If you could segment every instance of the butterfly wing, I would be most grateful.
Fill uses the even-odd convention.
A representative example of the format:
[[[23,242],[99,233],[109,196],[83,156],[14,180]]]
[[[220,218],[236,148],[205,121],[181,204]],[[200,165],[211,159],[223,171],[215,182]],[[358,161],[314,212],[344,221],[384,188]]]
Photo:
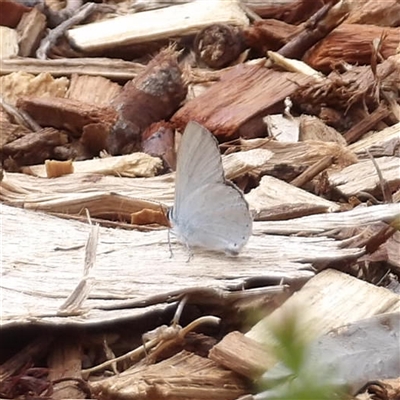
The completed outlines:
[[[223,251],[230,254],[238,254],[249,238],[252,232],[252,220],[247,203],[239,189],[232,184],[224,183],[210,183],[198,188],[187,196],[181,207],[177,226],[179,235],[184,242],[190,247],[203,247],[212,250]]]
[[[173,215],[179,215],[181,207],[185,202],[188,195],[198,188],[210,183],[224,182],[224,175],[221,158],[217,141],[209,131],[198,123],[191,121],[187,125],[181,140],[177,158],[177,166],[175,178],[175,197]]]
[[[216,140],[208,130],[195,122],[189,122],[183,135],[178,153],[178,158],[175,185],[175,199],[174,206],[170,214],[173,231],[190,247],[198,246],[213,250],[223,251],[233,254],[237,254],[249,239],[252,231],[252,221],[248,206],[241,191],[234,185],[225,180],[221,157]]]

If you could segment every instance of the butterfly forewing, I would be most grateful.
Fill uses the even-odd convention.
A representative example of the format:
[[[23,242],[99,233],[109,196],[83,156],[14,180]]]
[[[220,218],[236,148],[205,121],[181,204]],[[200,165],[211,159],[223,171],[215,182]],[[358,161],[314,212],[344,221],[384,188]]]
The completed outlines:
[[[175,191],[174,214],[179,214],[179,209],[184,202],[186,196],[197,188],[209,183],[224,182],[224,176],[221,159],[216,139],[212,135],[207,129],[192,120],[187,125],[182,137],[178,153],[177,165],[175,181]]]

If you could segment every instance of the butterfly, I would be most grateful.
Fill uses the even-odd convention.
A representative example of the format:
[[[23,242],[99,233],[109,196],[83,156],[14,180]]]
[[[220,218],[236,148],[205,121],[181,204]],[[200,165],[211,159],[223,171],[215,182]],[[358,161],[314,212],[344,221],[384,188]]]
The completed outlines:
[[[248,205],[241,190],[232,183],[226,180],[223,169],[221,156],[216,139],[206,128],[196,122],[190,121],[187,125],[182,137],[177,157],[177,165],[175,181],[175,192],[174,205],[169,209],[168,216],[170,221],[172,233],[191,250],[194,247],[199,247],[209,250],[223,252],[229,255],[237,255],[247,242],[252,232],[252,219]]]

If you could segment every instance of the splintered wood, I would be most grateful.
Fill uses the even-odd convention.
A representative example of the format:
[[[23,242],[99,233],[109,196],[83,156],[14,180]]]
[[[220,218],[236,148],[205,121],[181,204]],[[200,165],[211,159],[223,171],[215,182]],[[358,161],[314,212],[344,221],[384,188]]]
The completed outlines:
[[[38,1],[0,0],[0,195],[2,239],[0,293],[0,398],[95,398],[100,400],[259,399],[266,394],[255,395],[257,379],[276,369],[275,338],[270,326],[283,325],[295,311],[300,337],[322,338],[344,325],[370,317],[400,312],[400,152],[400,6],[398,1],[352,0],[328,1],[291,0],[123,1],[42,0]],[[199,122],[217,138],[225,178],[242,190],[253,219],[252,235],[238,257],[185,247],[169,231],[171,206],[175,206],[175,171],[182,134],[189,121]],[[216,225],[221,208],[207,202],[210,193],[200,193],[189,206],[203,205],[197,221],[209,211],[214,226],[231,223],[235,214]],[[400,390],[400,384],[386,383],[379,371],[360,382],[376,381],[390,393]],[[369,366],[377,366],[386,347],[377,347]],[[208,157],[194,148],[187,158]]]

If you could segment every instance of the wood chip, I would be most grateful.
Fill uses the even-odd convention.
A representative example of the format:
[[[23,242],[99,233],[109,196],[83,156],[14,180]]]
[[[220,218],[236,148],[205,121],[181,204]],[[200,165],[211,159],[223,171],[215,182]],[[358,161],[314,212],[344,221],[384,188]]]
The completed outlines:
[[[84,51],[102,50],[124,45],[124,46],[167,38],[190,35],[213,23],[223,23],[242,26],[248,25],[248,19],[236,0],[228,0],[223,2],[211,0],[206,7],[197,2],[174,6],[152,11],[142,12],[81,26],[68,31],[67,36],[74,46]]]
[[[329,183],[343,195],[347,197],[352,196],[357,196],[361,192],[368,192],[374,195],[382,196],[378,173],[375,166],[371,160],[364,160],[344,168],[342,171],[329,174]],[[398,157],[380,157],[375,160],[385,180],[389,186],[392,192],[396,191],[400,186],[400,161]]]

